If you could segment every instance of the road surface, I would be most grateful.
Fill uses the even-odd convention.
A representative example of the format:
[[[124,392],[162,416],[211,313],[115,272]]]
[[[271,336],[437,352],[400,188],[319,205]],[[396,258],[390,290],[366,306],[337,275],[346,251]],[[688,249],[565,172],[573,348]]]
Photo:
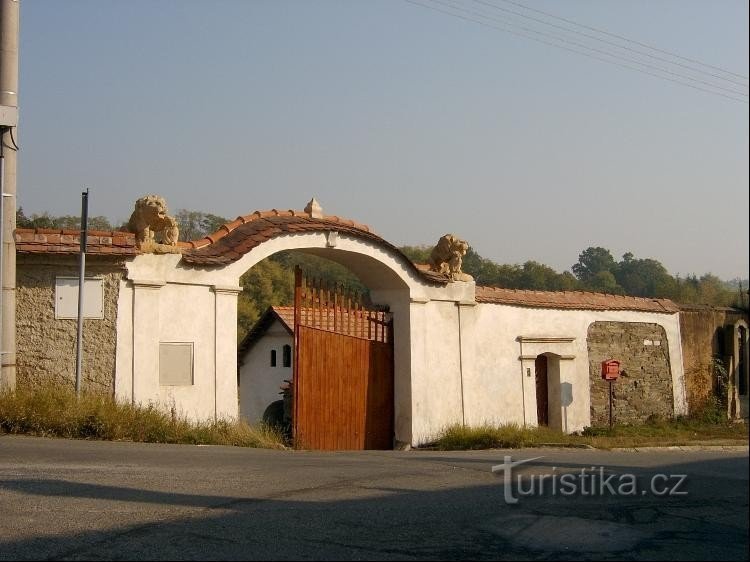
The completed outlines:
[[[628,559],[720,560],[748,558],[748,448],[688,451],[668,450],[632,452],[571,449],[500,450],[467,452],[318,452],[257,450],[226,447],[117,443],[0,436],[0,560],[277,559]],[[502,466],[528,460],[508,469]]]

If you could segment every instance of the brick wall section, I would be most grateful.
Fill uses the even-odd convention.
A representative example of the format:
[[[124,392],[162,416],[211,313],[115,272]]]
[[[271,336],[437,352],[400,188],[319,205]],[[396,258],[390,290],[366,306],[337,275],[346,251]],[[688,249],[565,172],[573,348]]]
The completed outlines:
[[[673,391],[667,337],[663,327],[653,323],[595,322],[589,326],[587,342],[588,348],[591,392],[591,425],[607,425],[609,421],[609,384],[601,379],[601,362],[607,359],[621,360],[621,376],[614,384],[613,414],[615,423],[636,423],[645,421],[651,414],[670,418],[674,413]],[[643,342],[652,342],[648,346]]]
[[[55,319],[55,278],[59,276],[78,276],[77,258],[73,256],[35,256],[18,254],[17,259],[17,384],[21,387],[50,382],[75,386],[77,319]],[[119,284],[125,272],[121,261],[98,259],[87,259],[86,277],[102,277],[104,294],[104,319],[88,319],[84,320],[83,357],[83,389],[109,394],[113,394],[115,366],[117,307]]]

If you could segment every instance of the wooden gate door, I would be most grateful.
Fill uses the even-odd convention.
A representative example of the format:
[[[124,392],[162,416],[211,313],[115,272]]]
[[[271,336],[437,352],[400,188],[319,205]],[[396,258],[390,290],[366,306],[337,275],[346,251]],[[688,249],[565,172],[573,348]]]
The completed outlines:
[[[387,311],[364,307],[359,298],[338,288],[325,287],[321,282],[304,278],[298,268],[295,273],[295,356],[293,382],[293,422],[295,446],[308,449],[335,450],[391,449],[393,445],[393,335],[391,315]]]
[[[545,426],[549,425],[548,390],[547,357],[543,355],[538,355],[535,360],[536,393],[537,409],[538,425]]]

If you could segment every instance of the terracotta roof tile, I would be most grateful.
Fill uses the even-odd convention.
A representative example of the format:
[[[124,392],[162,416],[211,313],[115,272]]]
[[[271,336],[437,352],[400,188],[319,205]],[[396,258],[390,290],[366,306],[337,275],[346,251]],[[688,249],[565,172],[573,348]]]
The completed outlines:
[[[302,211],[280,211],[275,209],[270,211],[255,212],[224,225],[218,232],[184,246],[183,262],[190,265],[201,266],[223,265],[232,263],[261,243],[279,235],[303,232],[324,232],[335,231],[367,240],[402,256],[407,264],[425,281],[436,284],[445,284],[449,281],[446,276],[418,268],[395,247],[374,233],[368,226],[335,216],[326,216],[322,218],[314,218]]]
[[[255,247],[275,236],[303,232],[326,232],[335,231],[369,241],[403,257],[404,262],[422,279],[433,284],[446,284],[450,280],[445,276],[416,266],[394,246],[377,235],[366,225],[333,215],[315,219],[304,211],[273,209],[269,211],[258,211],[239,217],[221,227],[217,232],[198,240],[177,242],[183,253],[182,262],[197,266],[218,266],[233,263]],[[75,254],[79,253],[80,231],[68,229],[17,229],[15,233],[16,249],[18,253]],[[136,247],[135,234],[123,231],[89,231],[87,252],[91,254],[100,254],[130,256],[138,255],[141,251]]]
[[[664,313],[674,313],[679,311],[679,307],[669,299],[642,298],[601,293],[570,291],[563,291],[557,292],[508,289],[492,287],[476,286],[476,301],[482,303],[501,304],[524,307],[593,310],[628,310]]]
[[[291,333],[294,329],[294,306],[279,306],[275,305],[271,307],[274,312],[278,318]]]
[[[270,327],[274,320],[278,319],[291,336],[294,331],[294,308],[290,306],[271,306],[262,314],[260,318],[249,331],[238,346],[238,359],[241,362],[247,352],[260,337],[265,334],[266,330]]]
[[[80,231],[65,229],[43,229],[17,229],[14,234],[16,251],[21,254],[33,253],[54,254],[78,254],[80,249]],[[87,240],[87,254],[118,255],[131,256],[139,253],[135,243],[135,235],[127,232],[90,230]]]

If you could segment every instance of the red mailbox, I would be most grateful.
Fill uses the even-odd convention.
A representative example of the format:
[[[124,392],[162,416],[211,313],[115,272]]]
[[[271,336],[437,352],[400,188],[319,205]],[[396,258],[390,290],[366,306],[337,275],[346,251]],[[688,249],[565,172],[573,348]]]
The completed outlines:
[[[620,374],[620,361],[613,359],[602,361],[601,368],[601,375],[603,380],[608,381],[616,381]]]

